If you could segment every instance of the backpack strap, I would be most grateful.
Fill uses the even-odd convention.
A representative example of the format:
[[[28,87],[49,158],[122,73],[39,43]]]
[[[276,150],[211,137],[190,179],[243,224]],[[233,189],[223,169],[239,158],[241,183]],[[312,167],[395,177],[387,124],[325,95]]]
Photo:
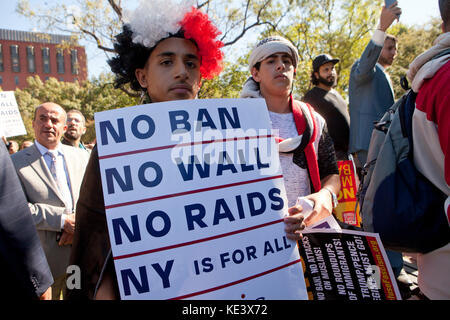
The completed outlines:
[[[308,104],[294,100],[291,95],[291,105],[295,123],[299,135],[303,134],[303,137],[300,146],[307,144],[304,148],[308,169],[314,192],[318,192],[321,188],[320,176],[319,171],[316,153],[313,145],[318,135],[318,127],[313,112],[313,108]],[[304,134],[307,130],[306,129],[307,127],[311,128],[310,132],[312,131],[311,135]]]

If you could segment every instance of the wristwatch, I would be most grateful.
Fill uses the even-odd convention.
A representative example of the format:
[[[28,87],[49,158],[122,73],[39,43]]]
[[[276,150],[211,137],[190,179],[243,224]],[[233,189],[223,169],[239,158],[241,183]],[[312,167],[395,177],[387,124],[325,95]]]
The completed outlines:
[[[337,207],[338,203],[337,197],[335,193],[329,188],[327,187],[325,187],[323,188],[330,192],[332,199],[332,201],[333,209]]]

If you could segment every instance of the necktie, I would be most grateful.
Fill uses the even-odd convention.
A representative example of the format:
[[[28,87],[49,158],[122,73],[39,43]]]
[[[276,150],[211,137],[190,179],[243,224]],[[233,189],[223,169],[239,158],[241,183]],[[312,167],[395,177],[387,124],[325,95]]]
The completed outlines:
[[[58,155],[58,151],[54,150],[50,150],[47,152],[51,158],[51,162],[50,171],[58,187],[58,189],[63,197],[65,205],[67,211],[72,212],[73,207],[72,202],[72,197],[64,168],[64,164],[62,159]]]

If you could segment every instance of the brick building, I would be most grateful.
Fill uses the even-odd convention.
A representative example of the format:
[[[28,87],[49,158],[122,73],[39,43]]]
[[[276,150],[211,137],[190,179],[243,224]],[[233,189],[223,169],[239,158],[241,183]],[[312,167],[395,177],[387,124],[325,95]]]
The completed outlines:
[[[30,76],[38,75],[43,82],[52,76],[60,81],[73,82],[77,80],[81,82],[87,79],[87,60],[84,47],[80,46],[72,41],[71,36],[20,31],[4,29],[0,29],[0,87],[5,91],[14,90],[18,88],[22,89],[27,86],[26,79]]]

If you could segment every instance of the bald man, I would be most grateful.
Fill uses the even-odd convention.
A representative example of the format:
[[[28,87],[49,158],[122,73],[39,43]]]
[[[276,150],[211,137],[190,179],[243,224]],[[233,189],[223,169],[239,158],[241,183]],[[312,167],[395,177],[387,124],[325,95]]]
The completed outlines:
[[[62,107],[54,103],[48,102],[36,107],[32,124],[36,139],[33,145],[12,155],[12,159],[28,202],[31,212],[55,282],[52,288],[52,299],[64,298],[66,286],[65,281],[75,223],[75,210],[81,183],[88,160],[88,154],[79,149],[60,144],[60,140],[67,128],[66,121],[66,112]]]

